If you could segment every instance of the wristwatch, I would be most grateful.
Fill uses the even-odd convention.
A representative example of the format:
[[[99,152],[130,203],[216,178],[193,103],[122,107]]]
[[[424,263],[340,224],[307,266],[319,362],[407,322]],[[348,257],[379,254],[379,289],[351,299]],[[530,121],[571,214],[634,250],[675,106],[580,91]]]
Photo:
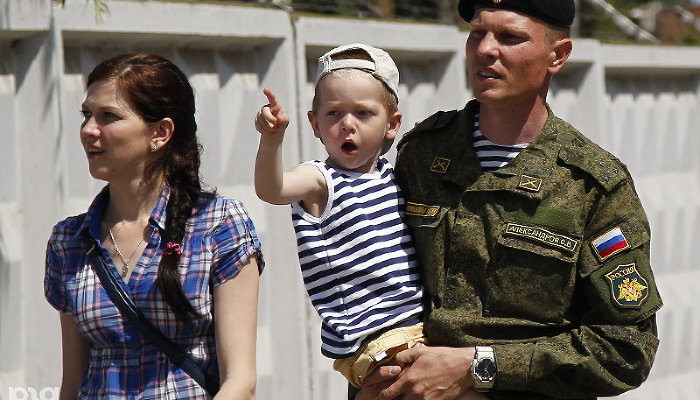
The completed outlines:
[[[476,352],[470,368],[470,372],[474,382],[474,389],[479,392],[486,392],[493,388],[497,374],[497,367],[494,350],[491,346],[476,346]]]

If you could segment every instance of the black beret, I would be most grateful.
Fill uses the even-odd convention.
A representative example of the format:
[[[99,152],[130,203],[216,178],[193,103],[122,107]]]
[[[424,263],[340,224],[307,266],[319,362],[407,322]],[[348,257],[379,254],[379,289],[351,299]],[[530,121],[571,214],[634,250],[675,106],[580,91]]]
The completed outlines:
[[[575,13],[575,4],[574,0],[460,0],[458,8],[460,16],[467,22],[471,21],[477,8],[493,8],[511,10],[523,13],[540,19],[557,27],[568,28],[572,25]]]

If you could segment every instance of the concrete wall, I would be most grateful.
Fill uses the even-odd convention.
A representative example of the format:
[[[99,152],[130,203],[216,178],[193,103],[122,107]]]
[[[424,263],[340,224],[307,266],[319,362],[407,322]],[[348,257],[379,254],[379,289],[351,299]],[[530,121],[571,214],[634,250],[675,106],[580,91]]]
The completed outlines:
[[[358,40],[387,49],[396,60],[401,73],[400,104],[404,117],[402,133],[435,110],[461,107],[471,96],[465,77],[464,46],[466,34],[451,26],[292,16],[281,10],[201,2],[109,1],[110,13],[99,22],[89,0],[68,0],[65,8],[46,0],[0,0],[0,209],[0,399],[23,398],[34,390],[37,398],[53,398],[49,389],[60,385],[61,362],[58,314],[43,300],[44,247],[54,222],[85,210],[103,183],[90,179],[78,137],[80,104],[84,97],[84,76],[101,58],[124,51],[150,50],[171,58],[187,73],[196,89],[200,134],[204,145],[203,174],[207,183],[218,188],[220,193],[243,200],[252,215],[264,246],[267,268],[262,277],[258,337],[258,399],[344,399],[346,384],[319,352],[319,321],[303,290],[288,207],[270,206],[256,199],[251,181],[258,136],[251,121],[264,99],[262,88],[272,87],[293,119],[285,141],[285,165],[290,168],[303,160],[321,157],[324,151],[309,129],[305,114],[310,105],[317,56],[334,46]],[[700,399],[700,309],[695,288],[700,284],[699,250],[693,246],[700,238],[700,171],[698,126],[700,122],[700,48],[607,45],[577,38],[572,57],[554,83],[549,100],[554,111],[628,164],[652,224],[652,262],[665,305],[658,317],[662,343],[651,377],[641,388],[619,397],[627,399]]]

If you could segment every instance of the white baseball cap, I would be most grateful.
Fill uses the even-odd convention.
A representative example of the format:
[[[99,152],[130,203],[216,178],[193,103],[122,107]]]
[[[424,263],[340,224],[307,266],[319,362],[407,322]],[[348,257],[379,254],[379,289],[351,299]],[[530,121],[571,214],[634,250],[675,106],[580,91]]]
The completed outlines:
[[[384,50],[360,43],[354,43],[334,48],[319,58],[319,63],[317,75],[317,82],[324,76],[332,71],[340,69],[349,68],[359,69],[368,71],[373,76],[385,84],[392,92],[395,95],[398,103],[398,93],[399,73],[395,63],[388,53]],[[346,51],[354,49],[358,49],[367,53],[372,61],[363,59],[349,58],[351,59],[334,59],[333,57]]]

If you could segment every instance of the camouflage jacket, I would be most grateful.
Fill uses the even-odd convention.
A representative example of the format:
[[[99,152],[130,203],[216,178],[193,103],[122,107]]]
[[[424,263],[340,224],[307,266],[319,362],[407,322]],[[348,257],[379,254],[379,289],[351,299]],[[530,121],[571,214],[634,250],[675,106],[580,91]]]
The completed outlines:
[[[551,113],[539,136],[506,167],[483,175],[472,144],[473,118],[480,105],[474,100],[462,111],[438,112],[413,128],[399,143],[395,174],[407,200],[406,221],[412,228],[430,307],[424,325],[431,345],[454,346],[493,345],[499,370],[494,390],[487,395],[493,399],[593,398],[618,394],[641,384],[650,370],[658,344],[654,313],[662,306],[649,262],[650,232],[648,222],[625,165]]]

